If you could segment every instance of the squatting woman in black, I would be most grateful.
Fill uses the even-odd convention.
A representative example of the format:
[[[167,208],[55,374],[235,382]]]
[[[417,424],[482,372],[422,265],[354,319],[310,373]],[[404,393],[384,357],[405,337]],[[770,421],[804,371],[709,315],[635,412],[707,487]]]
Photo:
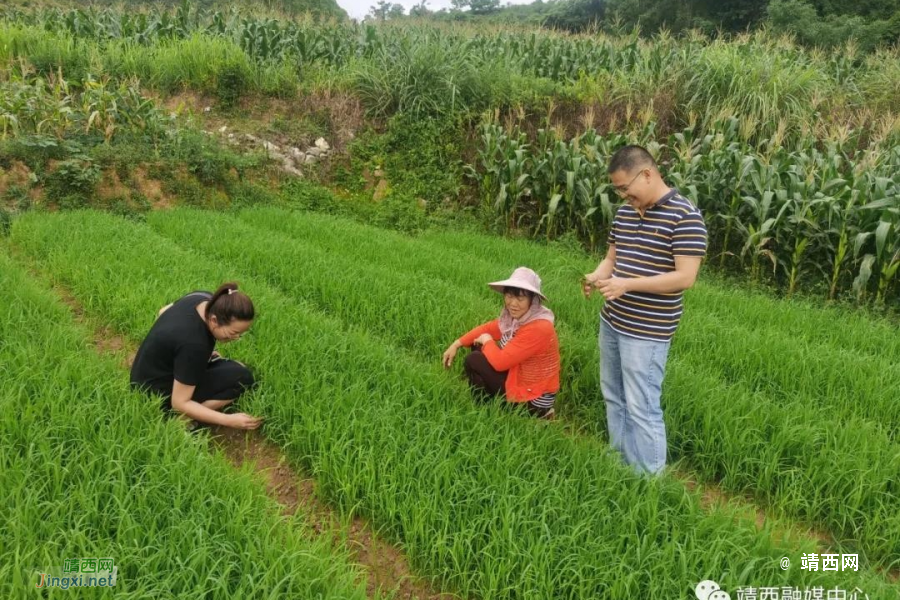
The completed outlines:
[[[193,292],[162,308],[150,331],[138,350],[131,371],[131,386],[163,398],[162,409],[168,413],[176,413],[201,423],[214,424],[240,429],[256,429],[262,420],[243,413],[226,414],[219,411],[233,402],[245,391],[254,386],[254,379],[249,369],[239,362],[222,358],[215,350],[215,343],[238,340],[250,327],[255,316],[253,302],[233,283],[225,283],[213,293],[201,291]]]

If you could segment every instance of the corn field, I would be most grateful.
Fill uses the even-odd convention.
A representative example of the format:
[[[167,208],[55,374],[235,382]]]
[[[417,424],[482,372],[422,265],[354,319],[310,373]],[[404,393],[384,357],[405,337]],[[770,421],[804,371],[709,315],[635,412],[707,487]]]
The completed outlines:
[[[154,101],[142,95],[140,88],[135,82],[114,83],[108,80],[96,80],[92,78],[72,84],[63,77],[51,73],[47,78],[32,73],[18,74],[10,71],[0,82],[0,140],[16,137],[30,137],[32,141],[42,139],[48,143],[62,140],[73,135],[94,135],[108,143],[121,131],[158,138],[172,127],[172,118],[159,109]]]
[[[846,296],[882,303],[898,298],[897,271],[900,266],[900,133],[890,121],[883,122],[881,131],[868,139],[865,148],[858,132],[840,130],[833,138],[820,141],[811,135],[787,142],[776,137],[756,145],[739,118],[731,117],[702,130],[698,126],[670,135],[664,144],[657,141],[653,125],[635,126],[635,133],[599,135],[594,128],[570,140],[561,139],[553,129],[539,129],[533,141],[522,131],[489,120],[480,127],[478,162],[468,168],[469,175],[476,183],[483,206],[504,220],[508,229],[524,227],[534,234],[553,238],[567,231],[573,231],[594,250],[603,243],[618,204],[605,171],[608,159],[616,149],[628,143],[646,144],[662,164],[665,177],[702,209],[711,235],[710,261],[723,268],[748,273],[753,282],[776,282],[790,295],[802,287],[818,286],[828,299]]]
[[[1,14],[0,54],[34,60],[48,69],[99,70],[118,76],[140,76],[146,84],[170,86],[180,81],[153,71],[144,55],[150,53],[154,60],[172,61],[165,69],[175,72],[200,51],[206,61],[236,63],[255,83],[253,89],[286,94],[289,87],[323,79],[378,97],[376,111],[391,95],[391,86],[377,86],[379,74],[396,87],[410,86],[415,94],[427,95],[436,78],[449,87],[452,96],[436,107],[426,105],[423,112],[462,111],[479,111],[551,95],[578,102],[630,105],[676,125],[695,119],[706,127],[731,111],[754,120],[760,137],[775,131],[783,118],[789,135],[811,122],[853,123],[863,128],[879,112],[900,110],[898,87],[898,50],[887,49],[869,56],[860,55],[852,45],[830,53],[810,52],[763,32],[741,35],[732,40],[710,40],[698,35],[678,40],[662,33],[648,42],[635,35],[615,37],[604,35],[571,36],[544,31],[412,23],[360,24],[279,19],[238,11],[207,11],[184,4],[173,11],[124,12],[112,9],[80,9],[8,10]],[[203,87],[203,81],[183,77],[179,83]],[[447,66],[429,59],[442,56]]]

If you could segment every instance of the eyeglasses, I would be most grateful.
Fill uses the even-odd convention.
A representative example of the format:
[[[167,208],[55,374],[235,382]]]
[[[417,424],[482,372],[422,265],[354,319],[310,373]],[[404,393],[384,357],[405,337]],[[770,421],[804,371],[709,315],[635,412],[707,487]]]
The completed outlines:
[[[614,187],[614,192],[620,196],[620,197],[624,197],[630,187],[645,170],[643,169],[637,173],[627,185],[623,186],[618,186]]]

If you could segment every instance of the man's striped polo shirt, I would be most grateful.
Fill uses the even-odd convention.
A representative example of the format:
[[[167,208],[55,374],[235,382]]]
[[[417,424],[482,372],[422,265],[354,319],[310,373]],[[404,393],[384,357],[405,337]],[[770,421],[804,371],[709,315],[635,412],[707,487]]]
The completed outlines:
[[[699,210],[688,200],[673,189],[652,206],[646,209],[643,218],[637,210],[626,204],[618,209],[607,242],[615,247],[616,257],[613,276],[625,278],[646,277],[675,271],[675,256],[705,257],[707,244],[707,231]],[[667,341],[671,339],[678,325],[683,309],[683,293],[657,294],[629,292],[616,299],[605,303],[600,316],[608,325],[621,334],[654,341]]]

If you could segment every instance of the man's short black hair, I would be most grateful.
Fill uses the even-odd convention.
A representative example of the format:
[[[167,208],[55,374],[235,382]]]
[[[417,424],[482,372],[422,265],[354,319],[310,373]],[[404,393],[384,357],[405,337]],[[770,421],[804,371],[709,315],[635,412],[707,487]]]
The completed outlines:
[[[656,162],[648,151],[644,147],[637,145],[628,145],[617,150],[613,155],[610,160],[607,171],[610,175],[619,171],[623,171],[627,173],[631,173],[638,169],[649,168],[658,169]]]

